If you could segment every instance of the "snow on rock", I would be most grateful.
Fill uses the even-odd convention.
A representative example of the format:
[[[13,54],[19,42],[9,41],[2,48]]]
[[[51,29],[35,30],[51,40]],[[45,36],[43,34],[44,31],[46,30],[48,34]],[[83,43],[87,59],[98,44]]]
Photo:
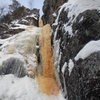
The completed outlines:
[[[92,15],[91,15],[92,11],[96,10],[97,12],[100,11],[100,0],[68,0],[68,2],[67,3],[65,3],[59,8],[59,11],[56,13],[57,14],[57,17],[54,24],[52,25],[53,26],[53,35],[54,35],[54,48],[56,48],[55,50],[55,53],[58,50],[58,48],[56,48],[56,44],[58,45],[58,47],[60,46],[60,48],[59,48],[59,53],[57,55],[55,59],[57,61],[56,59],[58,59],[58,58],[62,58],[60,59],[60,63],[58,63],[58,65],[57,65],[59,67],[59,69],[61,69],[62,72],[66,72],[64,73],[65,76],[64,76],[64,79],[63,80],[65,79],[65,82],[67,82],[65,83],[65,87],[68,86],[68,88],[70,88],[70,87],[73,88],[74,90],[71,90],[69,89],[69,90],[67,90],[68,91],[68,95],[70,99],[73,99],[76,96],[76,100],[77,100],[77,98],[80,98],[80,93],[78,97],[77,95],[74,93],[75,91],[74,90],[76,90],[76,93],[78,94],[77,89],[76,89],[76,86],[74,86],[76,82],[76,80],[75,79],[71,79],[70,78],[67,80],[67,77],[72,77],[73,78],[73,75],[75,74],[76,75],[75,73],[73,73],[73,68],[74,68],[74,62],[73,62],[74,60],[72,60],[73,59],[73,55],[75,55],[77,50],[78,51],[80,47],[81,48],[81,46],[83,46],[83,44],[86,44],[82,42],[85,41],[85,38],[84,37],[82,38],[82,36],[84,36],[84,34],[87,34],[87,33],[84,33],[84,30],[86,32],[87,31],[87,27],[89,26],[91,28],[88,33],[91,31],[92,31],[91,25],[87,25],[87,27],[85,26],[85,23],[84,22],[86,21],[87,24],[89,23],[87,22],[88,20],[90,21],[88,18],[92,18]],[[97,44],[97,41],[91,41],[91,42],[89,42],[89,44],[88,44],[76,55],[75,60],[77,61],[78,60],[81,58],[84,59],[89,56],[91,54],[95,52],[100,51],[100,45],[99,45],[99,40]],[[63,90],[66,96],[67,96],[67,94],[64,89],[66,89],[64,88],[64,81],[60,81],[62,85],[63,88]],[[67,62],[67,66],[68,66],[69,73],[67,71],[65,71],[66,67],[65,66],[66,66],[66,62]],[[60,80],[62,80],[62,73],[61,72],[59,72]],[[93,24],[95,24],[96,27],[98,22],[99,22],[99,18],[98,19],[97,23],[94,22]],[[58,44],[56,43],[60,39],[61,41]],[[91,13],[90,14],[87,14],[88,12],[91,11]],[[70,82],[74,83],[70,86]],[[94,12],[93,12],[93,16],[97,14],[94,14]],[[95,17],[93,17],[93,20],[95,19]],[[61,57],[60,57],[60,54],[62,53]],[[84,23],[84,26],[83,26],[83,23]],[[83,28],[86,27],[86,29]],[[81,37],[81,34],[83,34]],[[79,72],[76,70],[76,72]],[[81,82],[81,84],[84,84]],[[85,18],[87,19],[85,20]],[[99,32],[97,32],[99,34]],[[86,35],[87,37],[89,37]],[[83,39],[83,41],[81,39]],[[89,39],[88,41],[90,41]],[[83,30],[83,31],[80,31]],[[72,47],[75,46],[75,47]],[[91,34],[90,35],[91,36]],[[82,96],[83,96],[84,94]]]
[[[37,15],[36,14],[33,14],[26,16],[26,18],[30,17],[35,19],[38,20]]]
[[[100,51],[100,40],[96,40],[98,41],[91,41],[84,46],[79,52],[76,56],[75,59],[75,61],[77,61],[81,58],[82,59],[88,58],[87,57],[96,52]]]
[[[15,23],[16,27],[10,27],[10,29],[25,29],[29,27],[30,26],[26,25],[18,24],[16,21],[16,25]]]
[[[69,77],[74,67],[74,61],[73,63],[72,59],[70,59],[68,65],[69,75]]]
[[[67,62],[65,62],[62,68],[62,72],[64,75],[65,70],[67,66]]]
[[[57,16],[56,13],[51,14],[55,17]]]
[[[69,32],[69,35],[72,36],[73,36],[72,28],[72,24],[75,20],[76,21],[77,16],[81,13],[87,10],[91,10],[95,9],[100,10],[100,5],[99,7],[100,1],[100,0],[87,0],[89,1],[85,0],[70,0],[66,3],[65,3],[61,6],[59,12],[58,10],[58,15],[55,21],[56,22],[52,24],[54,25],[58,25],[59,21],[60,15],[63,9],[64,9],[64,11],[68,12],[68,15],[67,14],[66,19],[68,17],[69,21],[65,24],[64,23],[64,28],[66,32]],[[56,36],[56,31],[55,34]]]
[[[59,68],[57,68],[59,63],[59,58],[58,54],[59,56],[59,51],[60,49],[59,44],[60,40],[56,40],[58,41],[55,41],[54,47],[54,51],[55,63],[55,68],[59,70]]]

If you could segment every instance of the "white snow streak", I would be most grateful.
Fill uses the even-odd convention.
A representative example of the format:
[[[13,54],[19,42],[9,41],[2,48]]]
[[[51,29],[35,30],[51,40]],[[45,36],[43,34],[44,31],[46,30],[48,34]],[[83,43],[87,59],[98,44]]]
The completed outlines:
[[[88,58],[87,57],[96,52],[100,51],[100,40],[96,40],[98,41],[91,41],[84,46],[79,52],[76,56],[75,59],[75,61],[77,61],[81,58],[82,59]]]

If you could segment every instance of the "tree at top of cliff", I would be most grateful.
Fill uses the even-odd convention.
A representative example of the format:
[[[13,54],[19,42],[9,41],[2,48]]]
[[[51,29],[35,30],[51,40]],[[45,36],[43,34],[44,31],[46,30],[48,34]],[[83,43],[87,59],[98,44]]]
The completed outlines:
[[[12,0],[12,4],[10,5],[9,6],[10,12],[13,12],[14,11],[22,5],[16,0]]]

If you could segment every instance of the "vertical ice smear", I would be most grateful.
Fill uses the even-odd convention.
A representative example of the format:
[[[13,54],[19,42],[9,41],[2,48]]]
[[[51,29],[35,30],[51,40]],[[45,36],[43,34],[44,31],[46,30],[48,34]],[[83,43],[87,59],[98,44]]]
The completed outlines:
[[[55,68],[58,69],[58,73],[59,72],[59,68],[58,67],[59,63],[59,59],[60,47],[59,46],[60,42],[60,38],[58,41],[57,39],[54,43],[54,55],[55,59],[54,64],[55,62]]]
[[[74,67],[74,61],[73,63],[72,59],[70,59],[68,65],[69,75],[69,77]]]
[[[62,68],[62,72],[64,75],[65,70],[67,66],[67,62],[65,62]]]

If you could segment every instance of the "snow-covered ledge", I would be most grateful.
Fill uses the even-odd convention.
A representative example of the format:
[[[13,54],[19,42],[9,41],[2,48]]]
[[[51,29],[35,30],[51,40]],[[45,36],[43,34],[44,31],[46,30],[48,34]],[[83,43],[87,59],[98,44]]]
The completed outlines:
[[[100,40],[96,40],[98,41],[91,41],[86,44],[79,52],[76,56],[75,59],[75,61],[78,61],[80,59],[84,59],[91,55],[92,54],[96,52],[100,51]]]

